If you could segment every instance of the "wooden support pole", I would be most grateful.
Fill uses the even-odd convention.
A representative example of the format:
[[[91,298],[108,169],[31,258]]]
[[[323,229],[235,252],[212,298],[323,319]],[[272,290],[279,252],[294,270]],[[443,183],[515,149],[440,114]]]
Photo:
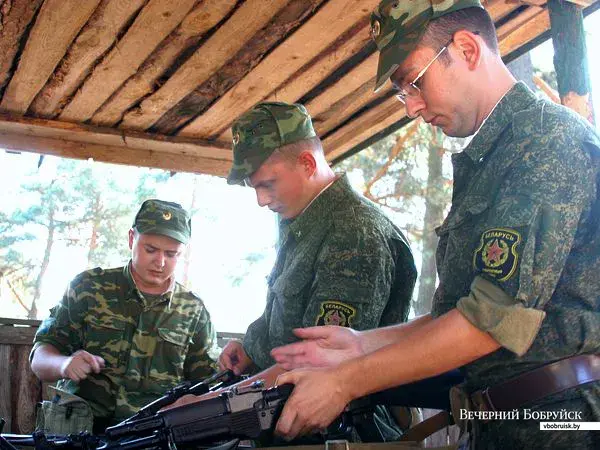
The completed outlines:
[[[558,89],[562,104],[572,109],[594,124],[594,114],[592,105],[586,43],[583,21],[582,7],[570,2],[562,0],[548,0],[548,6],[550,17],[552,38],[554,50],[554,64],[557,75]]]

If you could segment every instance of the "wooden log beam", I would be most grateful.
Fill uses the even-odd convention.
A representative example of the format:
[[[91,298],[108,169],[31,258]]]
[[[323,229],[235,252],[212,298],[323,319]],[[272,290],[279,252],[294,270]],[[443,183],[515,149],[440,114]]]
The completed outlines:
[[[594,125],[594,115],[590,90],[590,83],[586,41],[583,20],[582,7],[577,5],[556,0],[549,0],[548,5],[550,16],[552,39],[554,50],[554,64],[557,76],[559,94],[562,104],[571,108]]]
[[[225,23],[169,78],[163,86],[147,98],[135,109],[127,113],[124,117],[121,126],[126,129],[144,130],[149,128],[164,114],[198,86],[207,80],[214,74],[234,55],[245,46],[256,33],[269,23],[273,16],[291,0],[246,0]]]
[[[310,19],[291,36],[274,50],[241,81],[224,95],[204,113],[183,129],[181,135],[204,137],[206,138],[220,136],[235,118],[258,102],[265,98],[264,92],[274,91],[289,79],[309,61],[321,54],[338,36],[369,15],[372,9],[378,4],[378,0],[330,0]],[[261,85],[261,90],[255,87]]]
[[[6,344],[15,345],[23,345],[32,346],[33,340],[38,327],[16,326],[18,327],[4,325],[0,325],[0,345]]]
[[[313,122],[315,130],[319,136],[325,136],[332,130],[349,119],[353,115],[366,106],[380,98],[389,96],[391,88],[387,87],[374,94],[373,89],[375,81],[375,76],[361,86],[334,104],[325,112],[313,118]]]
[[[504,36],[499,41],[499,46],[501,55],[505,56],[532,40],[550,28],[550,20],[548,12],[546,9],[542,9],[528,21]]]
[[[68,47],[92,14],[101,0],[46,0],[42,6],[26,43],[16,71],[7,87],[0,104],[0,111],[24,114],[37,94],[43,87],[66,52]]]
[[[332,105],[341,100],[350,92],[355,90],[367,83],[372,79],[377,70],[377,66],[379,53],[375,52],[364,61],[345,74],[335,83],[319,95],[307,103],[305,105],[312,117],[315,117],[326,112]],[[374,88],[374,83],[371,87],[372,92]]]
[[[313,99],[305,104],[313,119],[326,112],[335,104],[339,102],[351,92],[368,82],[376,72],[378,53],[373,54],[343,75],[334,83]],[[343,59],[338,51],[331,49],[318,56],[316,60],[308,70],[302,69],[298,78],[279,89],[268,97],[265,101],[280,101],[295,102],[300,96],[316,86],[335,70],[343,62],[354,54],[347,54]],[[368,34],[367,21],[358,24],[353,28],[361,32],[361,35],[355,32],[349,33],[351,43],[344,42],[343,48],[354,47],[360,42],[367,46],[370,39]],[[227,127],[217,140],[223,142],[230,142],[232,138],[231,128]],[[374,81],[366,97],[372,100],[376,98],[373,91]],[[337,115],[338,123],[342,121],[343,117]],[[362,51],[363,47],[355,49],[355,52]]]
[[[323,144],[327,160],[332,161],[378,132],[384,129],[403,118],[405,115],[405,110],[403,106],[394,96],[375,108],[368,110],[357,118],[351,121],[323,140]]]
[[[169,0],[150,0],[137,16],[134,22],[123,37],[102,61],[95,68],[74,97],[63,110],[59,116],[60,120],[79,122],[86,122],[114,92],[130,77],[134,75],[139,67],[161,42],[165,38],[174,30],[193,7],[197,0],[180,0],[176,2]]]
[[[365,16],[340,36],[329,46],[282,84],[276,87],[265,100],[270,101],[280,101],[295,102],[305,94],[316,87],[336,70],[347,60],[360,51],[371,42],[370,33],[370,19]]]
[[[30,108],[30,112],[38,117],[49,118],[55,117],[63,106],[91,72],[96,63],[111,47],[135,15],[145,3],[145,0],[103,0],[75,40],[52,77],[36,97]]]
[[[229,14],[236,4],[236,0],[207,0],[198,4],[195,8],[147,60],[143,64],[134,76],[129,79],[94,115],[89,122],[101,126],[113,126],[121,120],[126,111],[141,99],[156,90],[159,85],[159,80],[176,62],[179,57],[186,51],[193,50],[205,35],[209,31]]]
[[[543,8],[536,6],[530,6],[523,11],[514,18],[503,25],[497,29],[497,34],[499,42],[503,41],[504,39],[512,33],[518,30],[525,24],[543,12]]]
[[[272,18],[269,24],[252,37],[247,44],[220,69],[188,95],[154,124],[150,130],[164,134],[173,134],[183,126],[206,110],[212,103],[236,84],[261,61],[265,54],[299,26],[324,0],[292,0]]]
[[[341,35],[324,51],[306,65],[287,81],[268,96],[264,101],[281,101],[293,103],[324,81],[348,59],[365,48],[371,40],[369,35],[370,25],[370,20],[366,17]],[[231,128],[227,127],[217,140],[223,142],[231,142],[232,137]]]
[[[495,22],[503,18],[510,13],[521,6],[521,1],[515,1],[513,2],[505,0],[489,0],[489,1],[482,3],[494,21]]]
[[[41,119],[33,119],[4,115],[0,117],[0,147],[20,151],[54,155],[62,157],[80,159],[92,159],[103,162],[160,168],[168,170],[187,172],[204,173],[222,176],[226,175],[230,167],[232,157],[229,144],[210,143],[202,140],[176,137],[169,137],[137,132],[121,132],[116,130]]]
[[[44,0],[9,0],[0,3],[0,95],[12,73],[12,69],[16,55],[20,47],[20,42],[22,37],[43,1]]]

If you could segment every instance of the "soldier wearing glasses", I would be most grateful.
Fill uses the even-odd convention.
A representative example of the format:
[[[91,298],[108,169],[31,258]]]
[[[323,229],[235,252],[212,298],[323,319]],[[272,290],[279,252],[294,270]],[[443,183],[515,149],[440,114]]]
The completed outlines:
[[[405,324],[360,333],[329,326],[302,330],[305,341],[274,350],[275,360],[286,368],[330,365],[329,371],[297,370],[280,376],[279,382],[297,385],[278,422],[278,432],[290,438],[328,425],[351,400],[373,392],[431,377],[459,367],[467,381],[453,392],[453,411],[458,421],[461,409],[478,418],[463,426],[476,448],[496,449],[539,448],[599,448],[600,437],[596,431],[541,431],[539,419],[526,418],[526,409],[534,417],[556,417],[560,420],[600,421],[600,241],[600,140],[589,124],[568,109],[537,97],[522,83],[516,81],[501,60],[493,22],[478,0],[383,0],[372,16],[373,33],[380,55],[377,77],[378,89],[390,78],[409,117],[421,117],[450,136],[474,136],[463,152],[453,156],[454,182],[451,211],[438,229],[437,267],[440,281],[434,297],[432,313]]]

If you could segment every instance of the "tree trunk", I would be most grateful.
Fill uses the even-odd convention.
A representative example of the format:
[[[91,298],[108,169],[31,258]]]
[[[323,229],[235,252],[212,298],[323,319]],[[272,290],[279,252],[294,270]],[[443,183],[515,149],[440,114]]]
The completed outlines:
[[[43,279],[49,265],[50,257],[54,241],[54,236],[56,228],[54,217],[54,211],[52,207],[50,210],[48,220],[48,234],[45,252],[40,269],[40,271],[36,279],[34,290],[34,296],[28,316],[29,319],[37,319],[37,308],[36,304],[41,295]]]
[[[432,300],[436,285],[436,265],[435,256],[438,238],[435,232],[435,227],[439,226],[443,219],[443,212],[444,206],[442,188],[444,182],[442,174],[442,161],[443,149],[441,145],[443,141],[440,130],[433,128],[431,142],[428,155],[428,175],[425,199],[425,211],[423,227],[422,256],[418,296],[415,306],[416,316],[431,312]]]
[[[192,254],[192,242],[191,239],[186,248],[184,256],[184,266],[182,284],[189,289],[194,287],[190,285],[189,274],[191,264]],[[198,185],[197,178],[194,178],[193,189],[191,203],[189,210],[190,216],[193,216],[197,207],[197,193]]]
[[[97,192],[94,201],[92,217],[92,230],[90,238],[90,243],[88,249],[87,268],[91,268],[95,266],[93,258],[94,252],[98,246],[98,228],[99,224],[102,219],[102,209],[101,205],[100,192]]]

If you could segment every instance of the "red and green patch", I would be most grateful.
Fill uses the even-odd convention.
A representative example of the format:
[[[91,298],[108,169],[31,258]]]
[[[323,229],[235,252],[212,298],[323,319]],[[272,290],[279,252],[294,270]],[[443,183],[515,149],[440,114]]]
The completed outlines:
[[[320,304],[320,313],[316,320],[316,326],[329,325],[335,325],[345,327],[351,327],[352,321],[356,314],[356,310],[354,307],[338,301],[325,301]]]
[[[518,245],[521,241],[521,234],[514,230],[506,228],[492,228],[482,233],[479,246],[475,252],[473,260],[473,264],[475,269],[496,279],[502,282],[511,278],[516,271],[518,265],[519,257],[517,250]]]

